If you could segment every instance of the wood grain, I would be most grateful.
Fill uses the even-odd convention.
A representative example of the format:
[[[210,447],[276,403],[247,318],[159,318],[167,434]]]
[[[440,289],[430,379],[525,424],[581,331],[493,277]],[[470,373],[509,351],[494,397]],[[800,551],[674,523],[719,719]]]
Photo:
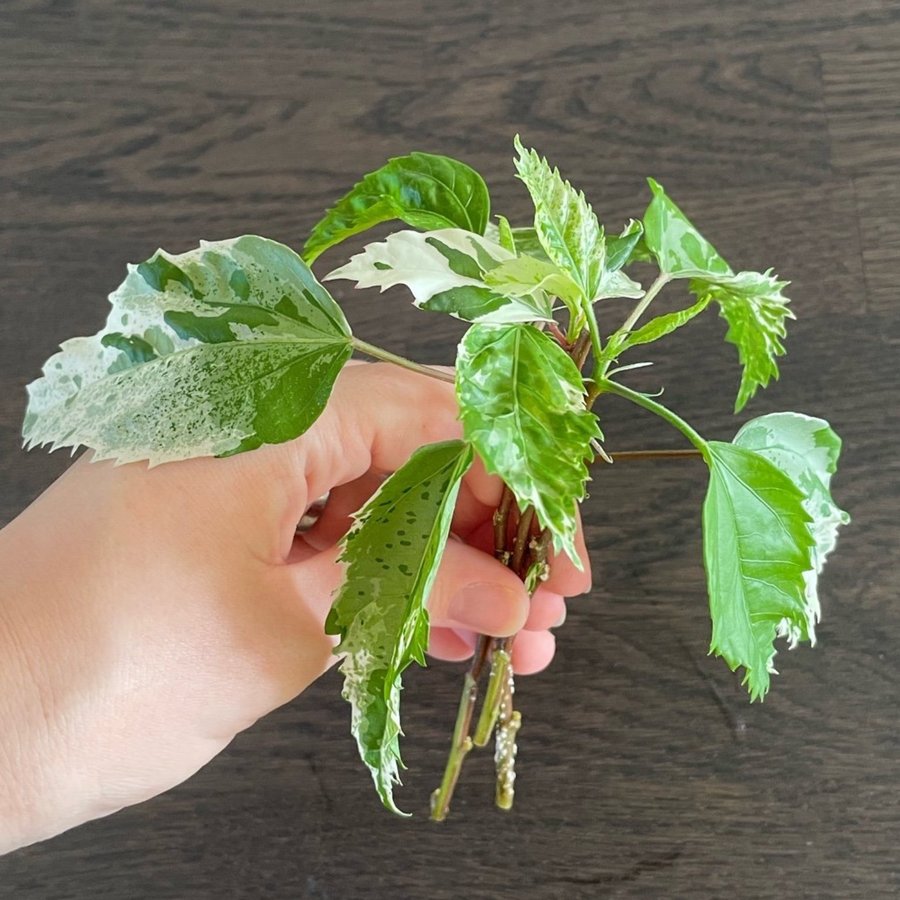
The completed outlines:
[[[159,245],[178,252],[203,239],[256,231],[298,246],[319,212],[363,172],[412,147],[459,155],[486,172],[497,209],[522,218],[527,200],[510,167],[514,132],[544,150],[589,195],[610,227],[643,210],[646,174],[660,178],[736,267],[772,266],[790,280],[797,314],[781,379],[753,403],[753,414],[791,407],[829,417],[845,438],[845,460],[835,493],[855,518],[825,576],[819,647],[778,654],[780,674],[768,702],[751,706],[722,661],[710,660],[698,524],[705,474],[695,461],[622,463],[597,470],[585,519],[597,577],[592,595],[573,602],[552,669],[521,684],[522,728],[517,807],[509,816],[492,810],[490,760],[473,755],[448,823],[432,827],[423,814],[445,752],[459,684],[458,666],[439,666],[411,676],[405,694],[408,774],[402,797],[420,815],[402,822],[381,811],[354,751],[335,673],[245,733],[194,779],[163,797],[0,860],[0,897],[21,900],[76,898],[433,898],[882,898],[900,891],[900,734],[898,730],[897,439],[900,120],[900,11],[892,0],[692,0],[619,3],[460,0],[449,7],[408,0],[205,2],[110,0],[4,0],[0,16],[0,522],[10,519],[64,470],[68,459],[18,449],[25,386],[61,339],[97,329],[126,262],[145,258]],[[674,334],[634,384],[667,387],[667,402],[711,436],[729,438],[737,428],[729,409],[739,373],[721,321],[708,313],[689,335]],[[341,288],[339,294],[358,334],[424,360],[450,362],[460,325],[411,310],[402,295],[363,296]],[[601,411],[612,450],[678,445],[677,436],[613,399]]]

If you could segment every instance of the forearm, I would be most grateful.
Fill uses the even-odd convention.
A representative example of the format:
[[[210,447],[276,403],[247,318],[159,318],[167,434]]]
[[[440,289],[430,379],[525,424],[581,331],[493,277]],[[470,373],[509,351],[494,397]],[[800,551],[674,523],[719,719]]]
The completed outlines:
[[[192,521],[196,509],[179,483],[171,501],[158,486],[138,493],[129,486],[147,472],[78,464],[0,534],[0,853],[31,843],[164,792],[189,777],[259,716],[295,696],[330,663],[332,642],[322,633],[323,610],[311,613],[286,588],[284,571],[252,558],[242,568],[224,564],[242,556],[232,532],[205,519]],[[145,494],[160,505],[139,503]]]
[[[50,560],[40,545],[43,535],[28,533],[27,522],[17,521],[0,532],[0,565],[4,587],[0,595],[0,852],[6,852],[77,824],[71,809],[71,798],[80,792],[73,771],[65,760],[66,711],[62,708],[59,687],[56,683],[67,655],[73,650],[52,646],[65,631],[59,617],[60,587],[52,582]]]

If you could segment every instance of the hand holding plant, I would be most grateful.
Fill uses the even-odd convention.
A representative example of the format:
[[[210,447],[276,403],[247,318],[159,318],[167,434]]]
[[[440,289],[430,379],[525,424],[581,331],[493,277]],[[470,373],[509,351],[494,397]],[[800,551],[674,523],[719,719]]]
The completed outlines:
[[[764,416],[746,423],[731,443],[705,439],[672,410],[623,383],[625,354],[663,338],[712,306],[718,308],[743,368],[735,411],[776,377],[790,312],[782,281],[770,272],[734,271],[655,182],[645,215],[608,236],[587,201],[538,155],[517,142],[516,168],[534,203],[534,224],[515,228],[502,216],[492,223],[487,188],[473,169],[445,157],[417,153],[393,160],[355,186],[314,229],[301,258],[282,245],[253,236],[204,245],[180,256],[159,253],[130,272],[114,295],[108,324],[97,336],[67,341],[32,387],[24,434],[29,445],[90,446],[99,459],[167,461],[207,455],[227,456],[296,438],[322,416],[339,373],[355,349],[445,382],[455,382],[462,438],[422,433],[416,452],[404,442],[393,473],[364,505],[342,543],[343,579],[324,626],[339,642],[353,732],[384,804],[396,811],[392,790],[398,780],[401,675],[412,662],[423,663],[429,625],[426,603],[445,553],[456,553],[448,537],[462,507],[474,459],[504,483],[487,530],[494,555],[533,594],[567,568],[580,569],[578,506],[585,498],[589,463],[608,456],[601,429],[608,395],[617,395],[661,417],[681,433],[710,469],[710,484],[703,510],[704,548],[712,623],[711,651],[743,673],[751,698],[761,700],[770,686],[776,638],[813,641],[820,613],[816,579],[846,517],[828,493],[841,443],[825,421],[791,412]],[[459,345],[455,375],[398,357],[355,336],[335,302],[307,266],[324,250],[376,224],[397,218],[411,227],[370,245],[325,279],[350,278],[360,287],[407,286],[417,307],[451,315],[470,324]],[[431,804],[434,819],[445,817],[464,757],[495,735],[498,805],[512,805],[518,714],[514,708],[510,637],[489,633],[479,642],[464,684],[447,770]],[[676,312],[650,317],[651,303],[668,283],[687,285],[692,301]],[[627,273],[632,263],[650,261],[659,274],[645,287]],[[480,679],[490,668],[482,712],[474,717]]]

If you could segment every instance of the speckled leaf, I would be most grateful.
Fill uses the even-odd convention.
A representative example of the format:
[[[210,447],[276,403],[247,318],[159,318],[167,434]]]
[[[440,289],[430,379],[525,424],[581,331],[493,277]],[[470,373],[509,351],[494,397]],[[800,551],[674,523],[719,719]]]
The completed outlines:
[[[330,209],[314,228],[303,249],[304,259],[311,263],[325,250],[353,235],[368,229],[382,222],[399,219],[414,228],[428,230],[457,227],[482,235],[491,216],[488,190],[481,176],[468,165],[445,156],[416,152],[408,155],[391,159],[385,166],[367,175]]]
[[[767,415],[748,421],[734,438],[734,444],[753,451],[769,460],[794,483],[803,495],[803,506],[811,519],[809,527],[815,542],[813,553],[814,567],[805,573],[807,615],[809,622],[810,641],[814,641],[814,624],[820,620],[821,609],[818,597],[817,581],[828,555],[836,547],[838,526],[849,524],[850,516],[835,504],[830,493],[831,476],[836,472],[841,448],[841,439],[825,420],[791,412],[782,412]]]
[[[788,282],[778,280],[770,271],[764,273],[741,272],[731,276],[719,276],[714,280],[694,279],[689,288],[701,299],[707,299],[719,304],[721,316],[729,323],[726,339],[738,348],[739,358],[743,368],[741,381],[735,404],[735,412],[739,412],[754,395],[759,387],[765,388],[771,379],[778,380],[779,372],[776,357],[784,355],[785,351],[782,340],[786,335],[786,320],[796,318],[787,305],[791,301],[781,293]]]
[[[384,241],[369,244],[345,265],[328,274],[325,280],[348,279],[355,281],[358,288],[378,287],[382,290],[402,284],[409,288],[419,308],[446,313],[467,321],[500,323],[548,320],[552,317],[552,309],[546,296],[539,286],[507,285],[501,278],[496,285],[489,281],[489,274],[506,263],[516,263],[516,257],[496,242],[461,229],[445,229],[431,232],[400,231],[391,235]]]
[[[675,278],[729,275],[733,272],[728,264],[702,235],[668,196],[661,185],[653,179],[647,179],[654,196],[644,215],[644,243],[656,259],[661,271]]]
[[[342,636],[335,653],[343,654],[344,696],[351,705],[351,730],[357,741],[361,758],[370,770],[379,795],[387,808],[400,814],[393,800],[393,786],[399,783],[400,692],[402,672],[414,661],[423,666],[428,634],[428,619],[425,605],[445,547],[460,481],[472,461],[471,447],[459,440],[420,447],[404,466],[387,479],[357,515],[355,523],[344,539],[341,560],[347,564],[346,576],[326,621],[326,632]]]
[[[456,369],[458,401],[466,438],[471,441],[489,472],[497,473],[509,486],[522,506],[533,505],[541,523],[552,531],[555,548],[564,550],[580,568],[575,546],[577,503],[584,498],[588,471],[586,462],[594,457],[590,440],[601,437],[595,416],[584,408],[584,388],[577,367],[559,345],[546,334],[528,325],[492,326],[471,326],[460,344]]]
[[[761,454],[729,443],[709,442],[705,450],[710,469],[710,484],[703,508],[704,561],[707,573],[712,624],[711,652],[723,657],[732,670],[743,666],[751,699],[761,699],[768,690],[775,656],[774,639],[786,636],[793,648],[799,640],[813,640],[815,620],[807,598],[807,575],[814,570],[815,543],[810,531],[811,518],[804,506],[805,495],[789,477]]]
[[[350,330],[339,308],[293,250],[255,235],[231,240],[201,244],[199,248],[177,256],[158,251],[148,262],[129,267],[126,279],[110,297],[112,308],[104,329],[94,336],[70,339],[45,365],[43,377],[29,385],[29,402],[23,429],[26,446],[91,447],[95,459],[148,460],[153,464],[203,455],[225,455],[295,438],[312,424],[325,406],[338,372],[351,354]]]
[[[515,162],[519,176],[528,189],[535,207],[535,230],[546,254],[555,264],[565,271],[580,288],[585,299],[590,302],[597,298],[604,270],[605,254],[604,233],[593,210],[581,192],[577,191],[553,168],[533,150],[524,149],[517,135],[514,144],[519,155]]]

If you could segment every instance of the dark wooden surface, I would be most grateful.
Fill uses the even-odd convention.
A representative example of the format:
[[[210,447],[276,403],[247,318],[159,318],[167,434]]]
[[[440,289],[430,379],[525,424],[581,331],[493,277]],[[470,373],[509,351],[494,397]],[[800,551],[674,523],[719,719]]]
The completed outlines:
[[[881,898],[900,891],[897,553],[900,224],[900,10],[892,0],[636,0],[613,4],[586,0],[429,3],[406,0],[142,2],[138,0],[3,0],[0,20],[0,522],[11,518],[67,466],[67,458],[18,449],[25,385],[62,338],[97,330],[126,261],[144,260],[158,245],[180,252],[198,241],[256,232],[299,246],[320,211],[360,174],[413,147],[463,157],[487,174],[498,210],[523,218],[527,196],[510,172],[514,132],[550,155],[613,226],[644,207],[644,175],[656,175],[738,267],[774,267],[791,281],[797,316],[781,381],[753,403],[752,413],[794,408],[830,418],[846,440],[836,496],[855,517],[821,585],[824,611],[818,648],[778,654],[780,675],[766,704],[750,706],[723,662],[706,658],[708,631],[698,525],[705,473],[694,462],[627,463],[597,473],[586,515],[598,586],[573,606],[551,670],[520,685],[523,714],[517,810],[506,816],[491,808],[489,759],[472,757],[449,822],[436,828],[423,813],[443,758],[458,690],[459,666],[415,672],[405,693],[408,775],[401,801],[420,815],[404,822],[382,812],[354,752],[335,674],[246,733],[191,782],[151,802],[0,860],[0,897],[21,900],[76,898],[523,898]],[[709,435],[728,439],[738,426],[729,413],[738,371],[721,322],[712,314],[658,352],[659,366],[635,384],[667,383],[667,401]],[[398,297],[356,296],[343,293],[356,332],[424,360],[449,362],[460,327],[416,312]],[[679,445],[656,421],[611,400],[605,427],[612,448]]]

